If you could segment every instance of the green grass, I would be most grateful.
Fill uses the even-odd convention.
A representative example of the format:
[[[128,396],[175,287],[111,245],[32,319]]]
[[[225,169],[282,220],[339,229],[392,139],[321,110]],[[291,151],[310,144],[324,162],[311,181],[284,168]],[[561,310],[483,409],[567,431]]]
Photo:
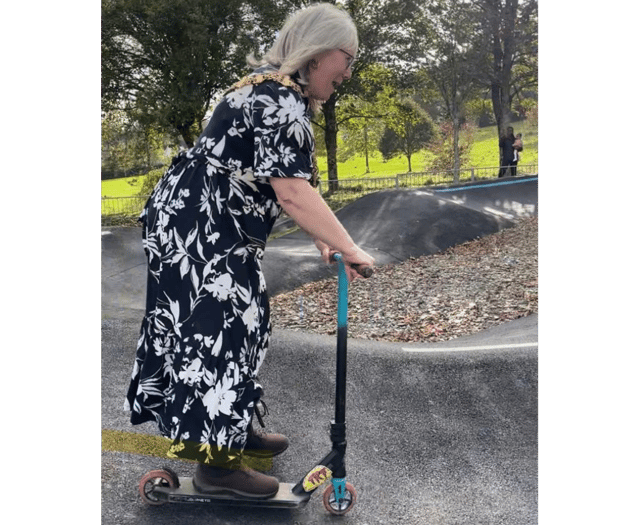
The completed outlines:
[[[377,151],[369,156],[369,173],[366,172],[366,161],[363,155],[354,157],[344,162],[338,162],[338,171],[340,179],[351,179],[385,177],[390,177],[400,173],[406,173],[408,169],[407,159],[403,156],[398,156],[385,162]],[[494,126],[476,129],[470,156],[470,160],[467,166],[477,168],[498,166],[498,143],[497,132]],[[102,197],[125,197],[138,195],[145,176],[136,176],[124,178],[102,181]],[[520,164],[538,164],[538,144],[537,127],[525,121],[514,124],[515,133],[523,132],[524,149]],[[412,172],[424,171],[426,162],[431,153],[423,150],[412,157]],[[323,180],[327,180],[327,157],[318,157],[318,166]]]
[[[135,176],[123,178],[106,180],[102,181],[102,197],[125,197],[134,196],[138,194],[142,186],[144,180],[144,176]]]
[[[498,166],[499,162],[497,129],[493,126],[488,127],[478,128],[475,133],[473,145],[471,149],[468,167],[493,167]],[[523,133],[523,139],[524,149],[521,155],[520,164],[538,164],[538,132],[537,127],[526,121],[513,124],[515,133]]]
[[[171,445],[171,440],[158,436],[106,429],[102,429],[102,451],[116,452],[149,456],[164,459],[168,458],[167,454]],[[272,458],[256,458],[247,456],[243,458],[243,464],[251,468],[266,471],[272,468],[273,464]],[[171,456],[171,460],[177,460],[192,463],[193,461]]]
[[[340,179],[353,179],[391,176],[408,171],[408,162],[405,156],[397,156],[385,162],[378,151],[369,156],[369,173],[366,173],[366,161],[363,155],[338,163],[338,171]],[[499,166],[499,153],[497,131],[495,126],[476,129],[468,163],[465,167],[470,168],[495,167]],[[513,125],[515,133],[523,132],[524,149],[520,164],[538,164],[538,146],[537,127],[525,121]],[[412,172],[425,171],[425,166],[433,155],[425,149],[412,156]],[[321,173],[321,179],[327,180],[327,162],[326,157],[319,157],[318,166]]]
[[[111,451],[140,454],[145,455],[163,458],[167,458],[167,453],[171,445],[171,441],[162,437],[128,432],[102,429],[102,451]]]
[[[393,176],[399,173],[403,173],[408,171],[408,165],[406,157],[395,157],[385,162],[381,154],[377,151],[369,156],[369,173],[366,173],[366,160],[364,155],[354,157],[344,162],[338,162],[338,172],[340,177],[347,179],[369,178],[385,176]],[[327,157],[318,157],[318,167],[321,173],[321,178],[327,179]],[[412,165],[413,171],[417,171],[417,167],[423,164],[424,153],[420,152],[412,157]]]

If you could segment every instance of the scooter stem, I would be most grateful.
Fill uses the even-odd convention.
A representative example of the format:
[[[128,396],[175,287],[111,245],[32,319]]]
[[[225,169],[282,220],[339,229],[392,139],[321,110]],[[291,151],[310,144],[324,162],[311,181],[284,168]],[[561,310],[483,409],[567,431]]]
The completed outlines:
[[[335,417],[331,424],[331,434],[332,450],[292,489],[293,494],[299,495],[315,490],[320,484],[312,483],[310,488],[305,488],[305,482],[318,475],[317,469],[327,468],[331,473],[336,491],[336,500],[340,499],[344,491],[346,471],[345,467],[346,435],[346,388],[347,366],[347,332],[348,282],[345,264],[341,255],[337,253],[332,257],[338,264],[338,313],[336,375]],[[369,277],[373,272],[372,267],[364,265],[352,266],[364,277]]]
[[[332,427],[332,441],[340,443],[345,440],[346,394],[347,362],[347,338],[348,324],[347,320],[348,304],[348,282],[346,271],[345,264],[340,254],[334,254],[333,258],[337,261],[339,269],[338,276],[338,311],[336,377],[335,416]]]

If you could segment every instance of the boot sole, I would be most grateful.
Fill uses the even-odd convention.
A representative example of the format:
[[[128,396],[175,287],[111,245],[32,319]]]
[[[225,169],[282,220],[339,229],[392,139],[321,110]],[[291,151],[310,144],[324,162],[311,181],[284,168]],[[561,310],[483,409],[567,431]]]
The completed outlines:
[[[268,499],[274,496],[278,493],[279,487],[271,493],[267,494],[262,494],[248,493],[237,489],[226,487],[221,487],[209,485],[200,485],[194,477],[192,481],[194,488],[199,492],[210,495],[221,496],[229,495],[234,496],[240,496],[249,499]]]
[[[284,449],[276,452],[272,452],[268,451],[268,452],[255,451],[244,449],[243,454],[250,457],[262,459],[266,459],[278,456],[285,452],[288,449]]]

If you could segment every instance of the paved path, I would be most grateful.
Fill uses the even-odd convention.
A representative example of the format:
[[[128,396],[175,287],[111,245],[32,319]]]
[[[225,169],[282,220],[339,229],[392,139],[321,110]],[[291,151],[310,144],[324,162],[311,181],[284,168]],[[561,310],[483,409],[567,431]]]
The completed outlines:
[[[339,522],[358,525],[389,524],[536,524],[537,516],[537,316],[530,316],[469,337],[438,344],[396,344],[349,340],[347,411],[348,427],[347,476],[358,492],[358,504]],[[390,256],[435,249],[472,234],[475,226],[487,232],[507,226],[515,213],[534,214],[537,208],[537,179],[525,182],[437,193],[414,190],[386,193],[363,199],[369,210],[358,207],[342,210],[343,220],[357,240],[368,234],[366,245]],[[296,481],[330,449],[328,429],[333,407],[335,338],[287,331],[276,331],[261,373],[270,412],[268,428],[289,435],[292,447],[276,461],[271,473],[284,481]],[[131,426],[122,405],[132,365],[144,300],[145,265],[138,229],[118,228],[103,232],[102,428],[157,436],[153,425]],[[167,505],[158,508],[145,506],[137,495],[137,482],[146,471],[169,463],[181,475],[191,475],[192,464],[118,452],[102,452],[102,524],[323,524],[337,521],[323,510],[320,488],[306,507],[298,510],[256,510],[198,505]],[[281,265],[306,249],[307,239],[286,239],[269,248],[265,272],[270,289],[293,287]],[[317,265],[306,260],[305,277],[317,276]],[[404,212],[403,238],[392,231],[403,224],[398,218],[398,209]],[[365,216],[367,228],[358,229]],[[407,220],[416,222],[413,228],[406,227]],[[435,217],[434,206],[442,216]]]

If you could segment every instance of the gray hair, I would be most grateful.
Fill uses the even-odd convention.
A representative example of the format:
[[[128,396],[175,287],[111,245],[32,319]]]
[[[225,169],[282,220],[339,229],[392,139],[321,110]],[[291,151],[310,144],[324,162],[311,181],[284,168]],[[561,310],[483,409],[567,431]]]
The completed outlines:
[[[247,62],[252,68],[268,64],[278,69],[281,74],[292,75],[298,72],[300,77],[299,83],[303,85],[308,84],[308,68],[310,60],[321,53],[335,49],[344,49],[356,55],[358,47],[358,39],[357,30],[353,21],[347,12],[331,4],[325,3],[318,3],[297,11],[288,18],[278,35],[273,45],[260,60],[256,60],[252,55],[247,56]]]

